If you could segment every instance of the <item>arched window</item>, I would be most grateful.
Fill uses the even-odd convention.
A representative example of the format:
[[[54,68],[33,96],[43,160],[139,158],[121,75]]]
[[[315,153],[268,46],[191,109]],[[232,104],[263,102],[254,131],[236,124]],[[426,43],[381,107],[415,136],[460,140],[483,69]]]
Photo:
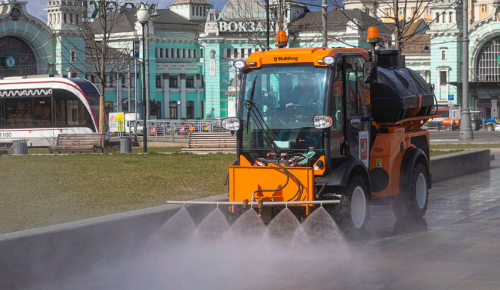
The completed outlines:
[[[35,75],[38,74],[36,57],[33,51],[29,45],[21,39],[15,37],[8,36],[0,38],[0,59],[4,59],[8,56],[12,56],[15,60],[15,64],[9,68],[4,65],[0,66],[0,77],[19,76]]]
[[[478,55],[476,62],[476,73],[478,77],[478,81],[500,81],[500,67],[498,64],[498,57],[500,54],[500,37],[496,37],[487,42],[481,49]]]

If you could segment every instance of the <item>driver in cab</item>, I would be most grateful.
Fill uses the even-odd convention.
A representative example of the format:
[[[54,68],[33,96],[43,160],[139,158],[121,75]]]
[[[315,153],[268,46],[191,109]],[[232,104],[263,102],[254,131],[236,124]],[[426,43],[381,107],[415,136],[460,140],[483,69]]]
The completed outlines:
[[[312,110],[316,110],[316,108],[319,104],[318,96],[315,94],[314,83],[314,78],[308,78],[304,76],[299,76],[298,83],[294,88],[292,93],[290,97],[286,103],[286,109],[295,109],[299,107],[305,108],[306,107]]]

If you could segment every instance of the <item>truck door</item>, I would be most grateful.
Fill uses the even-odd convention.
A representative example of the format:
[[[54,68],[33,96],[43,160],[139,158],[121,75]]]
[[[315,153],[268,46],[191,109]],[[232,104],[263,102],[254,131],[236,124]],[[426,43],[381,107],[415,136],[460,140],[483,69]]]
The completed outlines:
[[[364,78],[363,67],[365,60],[362,56],[344,56],[344,61],[346,65],[344,65],[345,78],[344,87],[344,97],[346,104],[345,140],[347,141],[345,154],[360,159],[368,168],[369,164],[369,135],[371,124],[371,115],[370,104],[369,85],[363,82]]]

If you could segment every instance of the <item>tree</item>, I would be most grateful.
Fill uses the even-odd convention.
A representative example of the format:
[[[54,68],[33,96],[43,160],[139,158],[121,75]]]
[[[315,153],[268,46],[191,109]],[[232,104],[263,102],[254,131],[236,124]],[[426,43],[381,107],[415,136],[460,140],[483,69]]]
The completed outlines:
[[[343,2],[339,0],[328,0],[330,5],[335,7],[354,23],[352,17],[350,17],[347,9],[351,8],[355,8],[367,13],[379,21],[387,28],[393,32],[394,48],[400,50],[409,42],[414,39],[417,35],[422,34],[429,29],[431,25],[439,21],[440,18],[444,18],[444,14],[446,14],[446,9],[440,13],[431,13],[432,0],[367,0],[353,1],[347,5]],[[449,2],[447,9],[458,3],[455,2]],[[456,29],[456,24],[460,21],[456,21],[454,26]]]
[[[65,12],[63,17],[60,21],[59,32],[57,35],[60,46],[58,53],[62,56],[64,63],[81,75],[88,75],[98,83],[100,92],[99,113],[99,133],[105,133],[105,101],[104,90],[108,83],[112,80],[112,76],[121,70],[126,66],[126,59],[130,57],[131,41],[124,43],[113,39],[113,34],[118,33],[123,24],[122,20],[124,13],[127,9],[120,6],[120,1],[111,2],[108,0],[94,0],[92,1],[75,2],[71,10],[77,12],[68,16]],[[56,25],[49,20],[49,25]]]

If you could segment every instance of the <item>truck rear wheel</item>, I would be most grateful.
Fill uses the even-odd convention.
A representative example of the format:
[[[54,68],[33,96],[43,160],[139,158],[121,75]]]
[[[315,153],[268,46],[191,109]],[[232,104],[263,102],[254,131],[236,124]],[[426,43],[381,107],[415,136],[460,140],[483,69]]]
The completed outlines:
[[[393,212],[398,219],[402,218],[421,219],[426,213],[428,201],[428,169],[423,163],[419,162],[414,168],[409,185],[407,188],[401,191],[396,202],[393,205]]]
[[[355,233],[363,231],[369,219],[370,214],[369,209],[369,199],[367,195],[368,191],[366,181],[359,174],[353,174],[349,179],[343,195],[347,197],[347,201],[342,201],[341,205],[334,206],[334,211],[332,215],[341,228]]]

